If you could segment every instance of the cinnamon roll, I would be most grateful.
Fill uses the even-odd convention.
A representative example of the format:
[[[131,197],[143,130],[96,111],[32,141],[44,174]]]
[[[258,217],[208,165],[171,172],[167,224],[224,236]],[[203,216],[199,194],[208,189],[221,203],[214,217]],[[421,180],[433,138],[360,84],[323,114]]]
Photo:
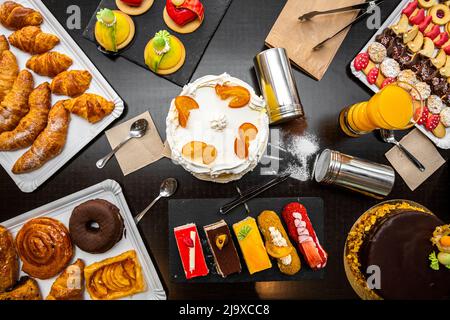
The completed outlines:
[[[60,273],[68,264],[73,256],[73,247],[69,232],[63,224],[55,219],[43,217],[33,219],[25,223],[17,235],[15,240],[18,253],[23,263],[22,270],[26,273],[33,277],[41,279],[48,279]]]

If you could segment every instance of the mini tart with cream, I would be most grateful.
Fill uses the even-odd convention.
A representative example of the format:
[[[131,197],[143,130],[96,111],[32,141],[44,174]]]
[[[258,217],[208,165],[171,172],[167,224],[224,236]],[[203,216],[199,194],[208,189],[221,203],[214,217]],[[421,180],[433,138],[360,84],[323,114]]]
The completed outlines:
[[[95,28],[95,37],[100,46],[104,48],[106,51],[113,52],[117,52],[131,43],[135,35],[135,26],[133,20],[126,14],[120,11],[107,9],[106,8],[100,10],[97,14],[97,22]]]
[[[163,14],[163,18],[167,26],[174,31],[182,34],[191,33],[198,29],[201,25],[204,19],[204,7],[200,0],[166,0],[166,5]]]
[[[159,75],[166,75],[174,73],[182,67],[185,61],[186,55],[186,51],[182,42],[176,37],[165,30],[161,30],[155,34],[155,35],[148,43],[145,49],[144,56],[145,62],[149,69]]]
[[[201,78],[185,86],[179,96],[172,100],[166,122],[167,130],[167,139],[172,152],[172,159],[196,177],[203,180],[225,183],[239,179],[248,172],[254,169],[260,160],[266,148],[269,134],[269,121],[266,109],[266,102],[255,94],[254,90],[246,83],[225,73],[217,76],[209,75]]]
[[[116,0],[116,5],[120,11],[133,16],[138,15],[144,14],[146,12],[151,8],[154,2],[154,0]]]

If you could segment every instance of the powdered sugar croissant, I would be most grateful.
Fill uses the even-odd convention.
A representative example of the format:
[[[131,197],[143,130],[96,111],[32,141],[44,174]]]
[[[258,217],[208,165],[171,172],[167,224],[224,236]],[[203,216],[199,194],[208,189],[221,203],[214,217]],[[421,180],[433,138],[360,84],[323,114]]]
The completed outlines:
[[[91,123],[95,123],[101,120],[112,112],[115,108],[115,104],[96,94],[86,93],[74,99],[66,100],[64,103],[65,108],[71,112],[87,120]]]
[[[85,92],[89,88],[92,78],[91,74],[85,70],[71,70],[69,71],[65,71],[57,75],[52,81],[51,86],[52,93],[59,95],[65,95],[71,97],[79,96]]]
[[[37,26],[43,23],[43,18],[41,14],[33,9],[24,7],[21,5],[12,1],[5,1],[0,7],[0,21],[2,25],[9,29],[16,30],[20,29],[26,26]]]
[[[44,76],[54,77],[66,70],[72,65],[73,61],[71,58],[64,54],[57,52],[48,52],[43,54],[32,56],[27,62],[26,67],[32,70],[38,74]]]
[[[23,51],[27,52],[31,54],[41,54],[49,51],[55,47],[60,41],[58,37],[52,34],[45,33],[41,31],[39,27],[32,26],[28,26],[16,31],[12,34],[8,38],[11,45]]]

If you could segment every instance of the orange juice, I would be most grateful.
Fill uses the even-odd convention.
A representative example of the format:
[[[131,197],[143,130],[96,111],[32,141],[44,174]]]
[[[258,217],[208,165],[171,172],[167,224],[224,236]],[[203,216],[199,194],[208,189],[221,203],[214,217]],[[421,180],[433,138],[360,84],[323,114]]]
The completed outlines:
[[[376,129],[406,129],[411,125],[414,114],[414,106],[413,99],[408,91],[394,84],[386,87],[376,94],[368,102],[362,102],[346,108],[341,112],[340,119],[340,124],[343,131],[348,135],[355,137],[372,131]]]

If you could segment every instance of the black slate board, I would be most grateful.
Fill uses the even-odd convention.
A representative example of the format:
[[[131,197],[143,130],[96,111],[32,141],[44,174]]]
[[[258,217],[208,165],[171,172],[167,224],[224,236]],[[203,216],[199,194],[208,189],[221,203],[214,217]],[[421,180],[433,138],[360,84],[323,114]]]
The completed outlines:
[[[159,30],[166,29],[172,34],[176,35],[183,43],[186,49],[186,60],[183,66],[175,73],[163,77],[180,86],[183,86],[189,82],[207,47],[232,1],[233,0],[202,0],[205,10],[205,18],[201,26],[194,32],[190,34],[179,34],[169,29],[166,25],[163,19],[163,11],[165,7],[166,0],[155,0],[153,5],[149,11],[142,15],[138,16],[132,16],[136,26],[136,34],[134,40],[130,45],[119,52],[121,56],[143,67],[148,69],[144,61],[144,50],[148,42]],[[96,12],[102,8],[118,9],[114,0],[102,0],[93,15],[83,34],[84,37],[96,43],[94,36],[94,31],[96,20]]]
[[[232,224],[244,219],[247,215],[243,207],[236,208],[227,215],[218,214],[218,208],[232,199],[174,199],[169,201],[169,269],[172,282],[181,283],[225,283],[248,282],[277,281],[293,281],[313,279],[323,279],[326,268],[318,271],[311,270],[307,265],[299,252],[302,262],[302,269],[294,276],[285,275],[280,272],[274,260],[272,262],[273,268],[250,275],[241,254],[237,240],[232,229]],[[206,239],[203,226],[216,222],[222,219],[226,221],[233,236],[233,240],[241,258],[242,272],[223,278],[218,274],[214,266],[214,260]],[[182,266],[173,232],[174,228],[189,223],[196,223],[207,263],[210,272],[208,276],[186,280]],[[324,207],[322,198],[312,197],[303,197],[301,198],[256,198],[248,202],[251,216],[255,218],[264,210],[272,210],[278,213],[281,219],[281,213],[284,206],[289,203],[297,201],[303,204],[306,208],[319,240],[326,250],[324,234]]]

